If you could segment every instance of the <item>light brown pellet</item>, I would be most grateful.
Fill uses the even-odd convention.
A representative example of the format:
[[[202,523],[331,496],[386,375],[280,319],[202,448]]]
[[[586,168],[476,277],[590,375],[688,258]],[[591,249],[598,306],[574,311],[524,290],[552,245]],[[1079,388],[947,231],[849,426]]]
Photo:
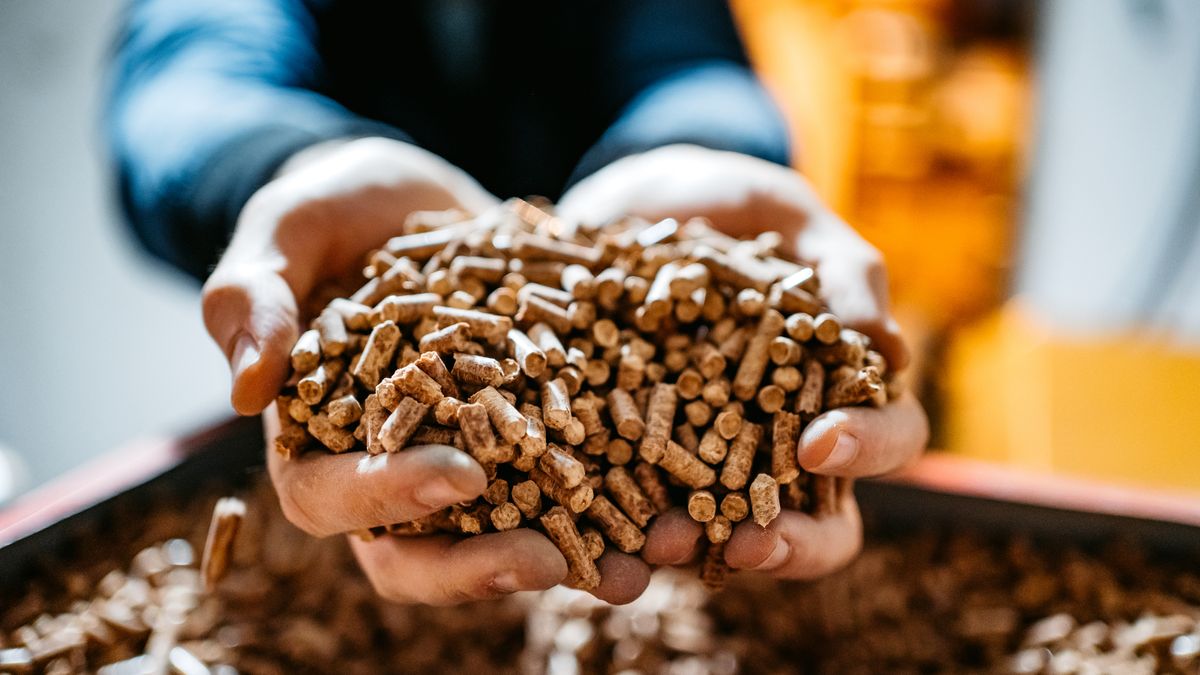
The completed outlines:
[[[796,399],[796,412],[802,415],[806,420],[810,420],[821,411],[825,381],[825,373],[824,368],[818,360],[809,358],[804,361],[804,379]]]
[[[803,351],[800,344],[788,337],[780,336],[773,339],[769,345],[769,351],[771,362],[778,366],[793,366],[799,363],[803,356]]]
[[[787,393],[780,385],[771,384],[763,387],[759,390],[756,396],[756,401],[759,407],[764,413],[773,414],[779,411],[785,406]]]
[[[331,399],[325,406],[325,411],[332,423],[336,426],[343,428],[359,420],[363,413],[363,407],[351,392],[339,397]]]
[[[346,328],[355,331],[368,331],[373,324],[371,319],[372,311],[371,307],[342,298],[334,298],[327,307],[341,315]]]
[[[547,428],[561,430],[565,428],[571,419],[570,400],[567,391],[567,386],[564,380],[560,377],[544,382],[541,387],[542,401],[542,420]]]
[[[699,444],[699,438],[694,428],[689,424],[676,425],[672,435],[673,440],[691,453],[696,454]]]
[[[727,440],[731,440],[737,436],[743,425],[744,419],[740,410],[736,408],[727,408],[718,413],[714,422],[714,427],[723,439]]]
[[[388,320],[376,325],[373,329],[355,367],[352,372],[355,378],[368,390],[374,390],[382,376],[383,371],[391,362],[394,356],[400,340],[401,332],[399,328],[393,321]]]
[[[225,575],[233,555],[233,549],[237,534],[246,514],[246,503],[240,499],[233,497],[225,497],[218,500],[214,508],[200,566],[205,588],[211,592]]]
[[[565,508],[558,506],[552,508],[539,519],[548,536],[556,545],[567,561],[569,573],[566,582],[569,586],[583,590],[590,590],[600,584],[600,574],[584,545],[574,522]]]
[[[496,463],[501,453],[489,421],[487,412],[484,406],[480,404],[464,404],[458,407],[458,417],[459,427],[467,450],[479,463]]]
[[[297,395],[305,403],[309,405],[318,405],[336,384],[343,370],[344,366],[340,360],[327,360],[300,379],[297,385]]]
[[[468,277],[474,278],[491,283],[498,283],[507,271],[506,262],[502,259],[496,259],[473,256],[457,256],[450,264],[449,270],[452,275],[461,279]]]
[[[517,442],[523,454],[532,457],[540,457],[547,449],[547,443],[546,430],[542,420],[542,411],[537,405],[522,403],[519,409],[526,422],[526,435]]]
[[[417,366],[415,362],[397,370],[390,380],[393,386],[399,394],[412,397],[426,405],[436,405],[445,395],[441,387],[436,381]]]
[[[601,418],[598,404],[601,400],[589,391],[586,395],[574,398],[571,403],[572,411],[575,417],[582,424],[586,438],[608,433],[607,428]]]
[[[789,337],[799,343],[803,343],[813,338],[814,329],[814,320],[812,315],[805,313],[795,313],[789,315],[785,321],[785,329]]]
[[[722,499],[720,507],[722,515],[734,522],[739,522],[745,519],[750,514],[750,505],[749,500],[746,494],[739,491],[727,493]]]
[[[658,463],[666,471],[685,484],[695,489],[707,487],[713,484],[716,480],[716,474],[713,469],[683,447],[673,441],[668,440],[663,454]]]
[[[587,267],[577,264],[569,264],[564,267],[561,276],[561,285],[563,289],[571,294],[574,298],[582,300],[589,300],[593,298],[596,290],[594,277]]]
[[[585,512],[603,531],[610,541],[625,553],[634,553],[641,550],[647,538],[640,528],[604,495],[597,495]]]
[[[332,452],[337,453],[349,451],[355,446],[356,442],[352,432],[334,424],[325,412],[321,412],[312,416],[309,420],[307,426],[307,432]]]
[[[715,498],[711,492],[707,490],[695,490],[689,494],[687,505],[688,512],[692,519],[698,522],[706,523],[712,520],[717,514],[717,503]]]
[[[464,351],[471,337],[470,326],[464,322],[459,322],[427,333],[420,338],[419,347],[420,352],[435,352],[441,354],[449,354]]]
[[[632,444],[623,438],[610,439],[605,451],[606,457],[611,465],[617,466],[621,466],[626,464],[632,460],[634,451]]]
[[[444,396],[457,398],[461,396],[453,377],[440,356],[433,352],[424,352],[412,363],[436,382]]]
[[[491,481],[481,496],[487,502],[495,506],[508,501],[510,490],[507,480],[497,478]]]
[[[569,333],[573,327],[571,317],[567,310],[545,299],[538,295],[528,294],[520,302],[519,308],[515,319],[518,324],[532,328],[533,324],[544,323],[559,335]]]
[[[311,329],[301,334],[290,354],[290,361],[294,372],[306,373],[312,371],[321,361],[322,355],[320,347],[319,334],[316,329]]]
[[[801,419],[799,415],[783,411],[775,412],[772,425],[771,474],[780,485],[785,485],[795,480],[800,475],[800,470],[797,457],[798,453],[798,444],[801,428]]]
[[[724,558],[725,543],[710,543],[701,566],[700,577],[705,587],[712,591],[720,590],[724,586],[730,569]]]
[[[822,313],[814,317],[813,324],[813,335],[820,342],[827,345],[835,344],[838,341],[842,327],[839,320],[834,315],[827,313]]]
[[[771,378],[772,383],[780,387],[786,392],[790,393],[798,390],[802,384],[803,378],[799,369],[793,366],[777,367],[772,371]]]
[[[721,482],[728,490],[738,490],[744,487],[748,480],[754,456],[761,440],[763,431],[761,426],[747,421],[743,423],[739,432],[730,445],[721,474]]]
[[[390,415],[390,411],[379,403],[378,395],[372,394],[365,399],[363,407],[363,414],[358,427],[364,430],[364,440],[368,454],[381,454],[384,450],[378,439],[379,431]]]
[[[442,296],[436,293],[421,293],[409,295],[392,295],[385,298],[378,303],[371,312],[372,323],[380,323],[384,321],[391,321],[398,324],[410,324],[432,316],[433,307],[442,302]]]
[[[524,517],[531,520],[539,515],[541,506],[541,492],[534,480],[525,480],[511,487],[511,502],[516,505]]]
[[[670,509],[672,505],[670,495],[663,480],[655,466],[649,463],[640,461],[634,464],[633,475],[637,485],[654,506],[657,513],[664,513]]]
[[[590,504],[594,497],[594,491],[591,485],[586,481],[572,488],[565,487],[539,467],[535,467],[529,473],[530,478],[534,481],[545,496],[575,513],[582,513]]]
[[[697,343],[691,350],[691,357],[697,368],[706,380],[711,380],[721,375],[725,371],[727,360],[714,344],[705,341]]]
[[[342,316],[336,310],[326,307],[314,321],[314,327],[318,332],[321,351],[326,357],[338,357],[346,350],[348,339],[347,331]]]
[[[728,444],[716,428],[709,428],[704,434],[701,439],[697,451],[697,455],[704,461],[710,464],[714,465],[724,460],[728,450]]]
[[[501,532],[511,530],[517,528],[521,522],[521,513],[516,505],[512,503],[506,502],[498,505],[490,512],[490,519],[492,524],[496,530]]]
[[[726,379],[722,378],[707,383],[701,391],[701,398],[711,406],[718,408],[722,408],[729,402],[730,398],[731,390],[729,382]]]
[[[624,291],[624,282],[626,271],[618,267],[608,267],[595,276],[595,299],[599,304],[607,309],[615,308]]]
[[[751,400],[757,392],[765,373],[769,355],[769,344],[783,329],[784,319],[776,310],[768,310],[762,316],[746,348],[745,353],[739,365],[732,384],[733,395],[743,401]]]
[[[461,322],[467,323],[472,337],[483,339],[494,344],[499,344],[513,326],[513,321],[510,317],[472,309],[459,309],[439,305],[432,308],[432,312],[440,328]]]
[[[661,383],[655,385],[651,393],[647,408],[645,429],[639,448],[639,455],[645,460],[651,463],[657,463],[665,451],[671,434],[678,398],[674,385]]]
[[[645,377],[646,363],[641,357],[635,354],[623,354],[618,363],[616,381],[616,388],[632,391],[640,387]]]
[[[605,541],[603,535],[597,530],[593,528],[587,528],[581,532],[581,537],[590,558],[596,560],[603,555],[605,548]]]
[[[824,404],[826,409],[830,409],[853,405],[869,400],[878,392],[883,389],[883,382],[878,373],[873,367],[867,367],[858,371],[850,377],[834,381],[825,391]]]
[[[571,454],[554,444],[549,444],[546,452],[539,458],[539,467],[547,474],[565,488],[572,488],[581,484],[586,476],[586,469],[582,463]]]
[[[754,523],[764,528],[779,515],[781,511],[779,492],[779,487],[775,479],[765,473],[759,473],[749,487],[749,493]]]
[[[508,331],[507,337],[509,353],[517,362],[525,374],[532,378],[540,377],[547,367],[547,356],[532,340],[527,334],[515,328]]]
[[[702,427],[708,424],[713,418],[713,408],[703,401],[692,401],[684,406],[684,412],[689,424],[698,427]]]
[[[634,399],[626,389],[612,389],[607,398],[609,415],[615,426],[617,433],[623,438],[630,441],[636,441],[642,437],[645,430],[645,423],[642,419]]]
[[[485,387],[489,386],[498,387],[504,383],[505,373],[499,361],[489,357],[456,352],[454,364],[450,371],[453,378],[460,383]]]
[[[315,413],[314,409],[300,399],[289,397],[286,408],[287,414],[296,422],[303,423],[307,423]]]
[[[729,540],[732,534],[733,529],[733,525],[729,518],[721,514],[716,514],[713,519],[705,523],[705,533],[709,542],[714,543],[723,543]]]
[[[404,397],[382,426],[379,433],[380,444],[386,452],[396,452],[404,448],[429,411],[431,406],[422,403],[415,398]]]

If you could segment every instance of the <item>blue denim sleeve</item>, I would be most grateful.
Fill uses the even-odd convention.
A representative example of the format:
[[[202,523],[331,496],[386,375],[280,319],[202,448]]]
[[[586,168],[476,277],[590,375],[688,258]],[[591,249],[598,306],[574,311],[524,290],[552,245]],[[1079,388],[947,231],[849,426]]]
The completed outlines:
[[[611,53],[605,54],[613,78],[602,90],[620,105],[616,119],[575,168],[570,185],[622,157],[678,142],[747,154],[784,165],[789,163],[789,139],[783,116],[750,68],[727,4],[721,0],[666,0],[654,3],[634,2],[624,3]]]
[[[408,140],[400,131],[357,116],[322,94],[322,64],[315,40],[316,26],[308,7],[299,0],[134,0],[127,9],[113,59],[104,130],[116,167],[123,211],[140,240],[151,252],[199,279],[205,278],[229,238],[242,206],[291,153],[322,140],[357,135],[382,135]]]

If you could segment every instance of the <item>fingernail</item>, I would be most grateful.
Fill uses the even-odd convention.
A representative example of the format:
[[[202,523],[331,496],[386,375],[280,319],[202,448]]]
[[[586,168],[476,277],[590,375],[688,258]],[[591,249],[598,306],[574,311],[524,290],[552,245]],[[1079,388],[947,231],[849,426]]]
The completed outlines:
[[[469,499],[475,495],[467,495],[444,478],[435,478],[416,489],[413,496],[416,501],[424,506],[431,508],[441,508]]]
[[[811,469],[816,472],[829,471],[840,469],[850,464],[858,454],[859,444],[858,439],[849,433],[844,431],[838,433],[837,439],[832,450],[823,462]]]
[[[767,571],[776,569],[782,566],[788,559],[791,553],[791,548],[787,541],[782,537],[778,537],[774,548],[768,557],[759,564],[755,569]]]
[[[247,333],[241,333],[235,343],[231,358],[231,365],[233,376],[236,380],[246,369],[257,363],[260,357],[260,353],[257,345],[253,338]]]
[[[498,574],[491,580],[490,587],[497,592],[506,594],[510,594],[522,590],[517,574],[511,571],[506,571]]]

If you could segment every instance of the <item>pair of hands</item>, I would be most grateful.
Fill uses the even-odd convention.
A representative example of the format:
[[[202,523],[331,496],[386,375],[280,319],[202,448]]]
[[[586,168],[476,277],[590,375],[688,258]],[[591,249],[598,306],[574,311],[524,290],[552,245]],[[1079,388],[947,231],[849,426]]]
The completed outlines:
[[[233,376],[232,403],[240,414],[255,414],[271,406],[288,373],[288,356],[299,331],[298,298],[305,298],[319,283],[357,270],[365,253],[398,231],[410,211],[456,208],[479,213],[499,202],[462,171],[424,150],[396,141],[370,138],[319,145],[297,154],[245,205],[229,248],[203,290],[204,317],[209,332],[228,358]],[[559,202],[558,214],[569,222],[604,222],[628,213],[652,220],[703,216],[732,236],[752,235],[767,228],[781,232],[789,253],[818,266],[824,298],[845,323],[871,336],[895,370],[903,367],[909,358],[888,308],[885,274],[879,253],[825,207],[798,173],[745,155],[679,145],[669,146],[621,159],[574,186]],[[286,517],[306,532],[324,536],[414,519],[481,494],[487,485],[483,469],[464,452],[447,446],[423,446],[377,456],[308,453],[288,462],[268,452],[268,467]],[[351,536],[352,549],[379,594],[396,601],[447,604],[554,586],[567,575],[565,560],[549,540],[531,529],[464,538],[445,535],[414,538],[384,537],[368,543]],[[929,437],[926,418],[912,394],[907,393],[883,407],[829,410],[807,426],[800,441],[799,462],[808,471],[851,478],[887,473],[916,458]],[[832,572],[854,558],[861,545],[861,522],[854,497],[848,493],[838,513],[820,518],[787,510],[766,529],[745,521],[737,526],[726,548],[726,561],[735,569],[762,570],[783,578],[814,578]],[[686,565],[702,552],[703,529],[681,509],[656,518],[640,558],[612,550],[598,561],[604,582],[592,593],[612,603],[629,602],[642,593],[652,565]],[[264,417],[269,439],[278,431],[274,413]]]

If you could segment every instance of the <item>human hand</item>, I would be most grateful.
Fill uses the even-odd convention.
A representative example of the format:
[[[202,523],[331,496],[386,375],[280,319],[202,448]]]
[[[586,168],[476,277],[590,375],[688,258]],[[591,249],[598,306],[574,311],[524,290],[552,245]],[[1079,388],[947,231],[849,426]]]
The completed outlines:
[[[209,332],[228,357],[233,376],[232,401],[239,413],[254,414],[271,404],[264,418],[269,448],[280,429],[273,401],[287,376],[289,356],[300,326],[299,305],[320,282],[340,277],[360,265],[365,253],[398,231],[411,211],[455,208],[478,213],[498,202],[464,173],[423,150],[391,140],[374,138],[323,144],[299,153],[245,205],[230,246],[203,290],[204,316]],[[483,469],[466,453],[448,446],[422,446],[387,455],[309,453],[289,460],[269,451],[268,468],[286,518],[313,536],[325,536],[413,520],[452,504],[476,498],[487,487]],[[566,575],[566,563],[551,541],[529,529],[462,539],[446,536],[401,538],[384,536],[368,543],[351,536],[351,546],[370,581],[382,596],[397,601],[446,604],[555,585]]]
[[[628,214],[654,221],[671,216],[681,221],[701,215],[725,233],[741,237],[773,229],[784,236],[783,250],[816,267],[821,281],[821,295],[844,324],[869,335],[895,371],[904,368],[909,357],[888,306],[886,276],[880,253],[822,204],[803,177],[790,169],[740,154],[678,144],[623,158],[575,185],[560,201],[557,212],[565,222],[604,223]],[[827,411],[806,426],[798,448],[798,461],[809,472],[850,478],[886,474],[916,459],[928,440],[928,422],[913,394],[907,392],[881,408],[854,407]],[[833,571],[850,561],[861,547],[861,519],[851,491],[845,491],[838,509],[819,517],[786,510],[765,529],[746,521],[738,525],[724,552],[730,567],[766,571],[783,578],[814,578]],[[681,509],[660,516],[651,527],[643,557],[649,564],[686,564],[697,558],[704,530]]]
[[[278,394],[288,374],[289,354],[300,332],[299,304],[323,281],[340,278],[362,265],[363,255],[397,232],[412,211],[458,209],[478,214],[499,202],[465,173],[436,156],[414,146],[382,137],[325,143],[299,152],[283,166],[277,177],[256,192],[242,210],[229,246],[205,285],[202,294],[204,320],[211,337],[224,352],[232,372],[231,402],[239,414],[259,414]]]

